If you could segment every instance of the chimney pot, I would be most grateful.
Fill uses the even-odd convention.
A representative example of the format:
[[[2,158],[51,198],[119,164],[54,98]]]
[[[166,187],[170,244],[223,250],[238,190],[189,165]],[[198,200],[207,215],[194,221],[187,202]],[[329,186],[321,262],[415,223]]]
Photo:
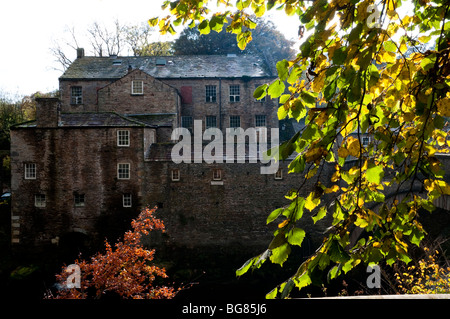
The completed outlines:
[[[84,52],[84,48],[78,48],[77,51],[77,59],[82,58],[83,58],[85,54]]]

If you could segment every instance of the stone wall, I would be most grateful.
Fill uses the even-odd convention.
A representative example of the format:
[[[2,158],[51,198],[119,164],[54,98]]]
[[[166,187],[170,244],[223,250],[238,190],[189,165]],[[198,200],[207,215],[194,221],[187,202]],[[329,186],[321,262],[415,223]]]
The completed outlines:
[[[180,99],[177,90],[162,82],[139,70],[133,70],[125,76],[113,83],[106,86],[98,91],[98,97],[99,111],[114,111],[121,114],[137,114],[160,113],[165,113],[174,114],[179,113],[179,103]],[[132,81],[142,81],[143,85],[143,94],[132,94]],[[178,124],[174,122],[174,127]]]
[[[60,80],[59,83],[60,94],[61,104],[61,112],[94,112],[98,111],[98,90],[113,82],[112,80]],[[71,104],[71,87],[76,86],[82,87],[82,94],[83,98],[82,100],[82,104]]]
[[[13,242],[28,245],[39,244],[51,242],[56,243],[63,234],[70,232],[82,232],[102,241],[106,235],[121,233],[129,227],[129,221],[136,216],[141,207],[140,197],[141,193],[140,185],[143,179],[144,135],[144,128],[129,128],[132,147],[117,147],[117,128],[106,127],[104,128],[16,128],[11,131],[12,207]],[[117,180],[117,164],[122,162],[131,163],[130,180]],[[36,179],[25,179],[24,171],[26,163],[34,163],[36,167]],[[132,194],[132,207],[122,207],[122,197],[124,193]],[[45,207],[35,207],[35,194],[45,194]],[[75,195],[84,195],[85,204],[81,207],[77,207],[74,202]]]

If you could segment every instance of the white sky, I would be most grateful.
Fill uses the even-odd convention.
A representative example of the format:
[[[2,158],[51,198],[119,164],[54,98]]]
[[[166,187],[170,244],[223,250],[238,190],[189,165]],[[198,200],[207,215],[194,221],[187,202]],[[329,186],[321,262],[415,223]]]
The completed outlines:
[[[37,91],[46,92],[58,89],[58,78],[62,72],[52,69],[59,66],[51,54],[50,49],[55,41],[68,34],[63,31],[69,27],[75,26],[77,32],[81,34],[94,22],[109,24],[117,19],[123,24],[138,24],[146,22],[150,17],[160,16],[163,0],[78,0],[74,1],[60,0],[0,0],[0,94],[18,97],[31,94]],[[298,17],[288,18],[283,14],[283,18],[274,20],[283,34],[289,39],[295,37],[298,29]],[[284,25],[280,25],[280,21],[284,21]]]

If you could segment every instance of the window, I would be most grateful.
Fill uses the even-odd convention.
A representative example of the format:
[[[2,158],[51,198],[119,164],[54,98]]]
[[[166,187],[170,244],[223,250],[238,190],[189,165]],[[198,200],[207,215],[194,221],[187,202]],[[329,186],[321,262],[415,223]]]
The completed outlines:
[[[84,207],[85,205],[85,195],[83,194],[75,194],[74,197],[74,203],[75,207]]]
[[[255,115],[255,126],[258,127],[266,127],[266,115]]]
[[[132,95],[143,95],[143,81],[132,81]]]
[[[206,129],[209,128],[216,128],[217,126],[216,116],[206,116]]]
[[[218,181],[222,180],[222,170],[220,169],[213,169],[213,180]]]
[[[278,169],[278,170],[275,174],[274,178],[277,180],[279,180],[283,179],[283,171],[282,169]]]
[[[178,169],[172,169],[171,173],[171,177],[172,181],[180,181],[180,170]]]
[[[191,130],[193,126],[193,121],[191,116],[182,116],[181,119],[181,124],[183,128],[187,128]]]
[[[46,207],[46,196],[43,194],[36,194],[35,197],[35,207],[41,207],[39,208]]]
[[[71,104],[81,104],[83,103],[82,96],[82,87],[78,86],[75,86],[71,87]]]
[[[238,85],[230,85],[230,102],[239,102],[240,100],[240,86]]]
[[[230,116],[230,128],[239,128],[240,126],[240,116]]]
[[[216,86],[214,85],[207,85],[206,88],[206,102],[216,102]]]
[[[117,146],[130,146],[130,132],[127,130],[118,130],[117,133]]]
[[[370,142],[370,137],[368,136],[363,136],[362,139],[362,143],[363,147],[368,147]]]
[[[36,179],[36,164],[34,163],[26,163],[24,168],[25,174],[25,179]]]
[[[130,177],[130,164],[128,163],[119,163],[117,167],[117,178],[120,179],[129,179]]]
[[[132,207],[132,194],[126,193],[127,194],[123,194],[123,207]]]

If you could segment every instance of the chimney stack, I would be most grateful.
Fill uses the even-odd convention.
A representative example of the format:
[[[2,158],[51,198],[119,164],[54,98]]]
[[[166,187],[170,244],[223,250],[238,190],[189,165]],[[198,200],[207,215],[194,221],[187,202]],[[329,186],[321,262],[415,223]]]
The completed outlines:
[[[58,98],[36,98],[37,105],[36,108],[36,127],[41,128],[58,127],[60,120],[60,102]]]
[[[84,48],[77,48],[77,59],[82,58],[83,58],[85,54],[84,52]]]

